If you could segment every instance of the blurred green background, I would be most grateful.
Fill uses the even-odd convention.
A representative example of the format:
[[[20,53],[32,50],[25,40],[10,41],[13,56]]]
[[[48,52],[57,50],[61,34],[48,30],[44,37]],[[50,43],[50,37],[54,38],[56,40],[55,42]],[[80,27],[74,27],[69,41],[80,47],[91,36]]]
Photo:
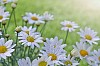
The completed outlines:
[[[46,37],[50,38],[56,36],[60,37],[58,38],[60,39],[64,39],[65,37],[66,32],[62,31],[61,32],[61,27],[60,22],[64,21],[62,20],[67,20],[76,22],[80,27],[80,28],[89,27],[98,32],[99,37],[100,35],[100,28],[99,30],[100,26],[100,0],[19,0],[16,10],[17,22],[18,26],[19,25],[23,24],[20,22],[22,21],[21,18],[23,17],[20,17],[26,13],[24,12],[30,12],[39,14],[43,14],[46,10],[47,11],[52,14],[53,14],[55,19],[47,24],[47,26],[43,36],[46,38]],[[69,34],[67,42],[67,47],[66,49],[69,53],[72,49],[72,45],[76,43],[76,42],[80,40],[79,37],[79,36],[76,32],[79,31],[79,29],[75,30],[77,31],[75,32],[70,33]],[[11,34],[13,34],[13,31],[10,31],[15,29],[16,28],[12,28],[12,24],[14,24],[13,20],[12,19],[11,27],[8,28],[12,30],[8,30],[8,32]],[[85,64],[87,63],[83,62],[82,62],[80,66],[86,66]],[[11,9],[9,8],[7,9],[11,11]],[[94,48],[94,50],[96,46],[97,48],[97,44]],[[9,4],[8,7],[10,6]],[[98,48],[100,48],[99,46]]]

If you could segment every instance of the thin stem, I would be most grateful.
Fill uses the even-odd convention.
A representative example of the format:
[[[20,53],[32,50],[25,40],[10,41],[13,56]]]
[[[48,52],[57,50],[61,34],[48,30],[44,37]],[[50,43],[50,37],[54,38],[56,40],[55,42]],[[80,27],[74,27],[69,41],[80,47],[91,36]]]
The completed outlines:
[[[38,30],[39,26],[38,24],[36,27],[36,32]]]
[[[14,9],[12,9],[12,11],[10,15],[10,16],[6,29],[8,28],[11,20],[12,15],[14,11]]]
[[[16,18],[15,13],[15,9],[14,12],[13,16],[14,15],[15,26],[17,27]]]
[[[47,23],[45,21],[45,23],[40,31],[41,32],[41,36],[42,35],[45,29],[45,27]]]
[[[68,36],[69,30],[67,30],[66,35],[64,42],[65,43],[66,43]]]

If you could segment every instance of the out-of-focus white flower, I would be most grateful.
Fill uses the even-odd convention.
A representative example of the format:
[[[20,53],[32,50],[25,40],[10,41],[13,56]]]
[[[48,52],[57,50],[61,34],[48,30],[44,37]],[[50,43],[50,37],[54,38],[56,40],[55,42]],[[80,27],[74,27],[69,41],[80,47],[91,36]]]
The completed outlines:
[[[39,44],[40,43],[44,42],[43,41],[43,39],[39,33],[35,32],[34,33],[30,32],[29,33],[28,35],[26,32],[20,32],[22,33],[18,35],[19,37],[17,38],[21,41],[18,41],[23,43],[21,44],[24,44],[26,46],[31,46],[31,48],[34,48],[34,46],[39,47],[40,47]]]
[[[42,17],[42,20],[46,22],[53,20],[54,20],[53,15],[52,15],[47,12],[45,12]]]
[[[23,32],[27,33],[28,35],[30,31],[31,32],[34,33],[36,30],[36,28],[32,28],[32,26],[29,27],[29,28],[27,26],[21,27],[21,32],[19,33]]]
[[[0,22],[2,22],[10,18],[7,17],[10,15],[9,12],[5,12],[4,10],[6,9],[1,6],[0,7],[1,11],[0,9]]]
[[[32,61],[32,66],[47,66],[52,64],[51,61],[51,57],[42,56],[41,58],[35,59]]]
[[[71,57],[70,55],[70,53],[64,62],[65,66],[75,66],[79,65],[78,61],[75,60],[75,57]]]
[[[75,50],[78,50],[78,58],[79,56],[81,60],[82,59],[88,57],[91,53],[92,46],[89,45],[84,42],[80,42],[79,44],[77,41],[76,46],[73,46]]]
[[[6,43],[4,38],[1,38],[0,41],[0,58],[2,58],[7,59],[5,58],[11,56],[11,53],[15,51],[14,50],[13,48],[15,47],[15,43],[14,45],[12,45],[13,41],[12,40],[8,40]]]
[[[91,28],[85,28],[85,30],[80,29],[80,32],[77,33],[81,36],[81,41],[83,41],[87,42],[91,45],[94,44],[98,44],[96,41],[100,40],[100,39],[97,35],[96,37],[97,33],[98,32],[94,32],[96,31],[89,29]]]
[[[25,58],[27,59],[23,59],[23,58],[18,60],[18,65],[21,66],[32,66],[31,63],[30,58],[28,57]]]
[[[70,32],[74,31],[75,29],[79,27],[76,23],[70,21],[66,21],[66,20],[62,22],[61,23],[62,27],[61,30],[67,31],[68,30]]]
[[[100,49],[97,50],[99,51],[95,50],[92,52],[92,56],[88,57],[87,60],[88,64],[92,66],[100,66]]]
[[[39,25],[45,22],[43,21],[41,16],[35,13],[34,14],[30,13],[26,13],[26,14],[23,18],[23,20],[28,20],[29,25],[30,24],[34,24]]]
[[[66,53],[64,49],[62,49],[66,46],[62,45],[60,44],[62,44],[62,40],[58,40],[58,37],[53,38],[55,39],[51,38],[50,41],[48,38],[47,41],[43,44],[45,45],[42,51],[41,52],[40,56],[44,56],[44,55],[48,57],[52,56],[51,57],[52,63],[55,64],[60,65],[60,64],[64,65],[62,64],[64,63],[60,62],[66,58]]]
[[[13,1],[14,0],[0,0],[0,1],[2,4],[6,4]]]

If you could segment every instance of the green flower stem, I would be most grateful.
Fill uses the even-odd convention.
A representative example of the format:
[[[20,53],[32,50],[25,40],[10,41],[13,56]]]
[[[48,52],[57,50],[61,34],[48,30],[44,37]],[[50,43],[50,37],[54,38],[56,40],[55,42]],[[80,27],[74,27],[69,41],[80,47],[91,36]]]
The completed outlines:
[[[38,31],[39,25],[37,25],[36,28],[36,33]]]
[[[45,21],[45,23],[40,31],[41,33],[42,36],[45,29],[47,23]]]
[[[68,36],[69,30],[67,30],[66,35],[64,42],[65,43],[66,43]]]
[[[15,8],[13,13],[14,17],[15,25],[17,27],[16,19],[15,10]]]
[[[14,9],[12,9],[9,19],[6,29],[7,30],[9,26],[12,16],[12,15],[14,11]]]

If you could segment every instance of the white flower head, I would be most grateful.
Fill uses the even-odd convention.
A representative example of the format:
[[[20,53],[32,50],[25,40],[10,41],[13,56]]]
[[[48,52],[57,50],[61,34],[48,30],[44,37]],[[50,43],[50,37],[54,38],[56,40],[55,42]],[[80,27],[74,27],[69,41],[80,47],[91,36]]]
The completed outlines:
[[[28,57],[25,58],[27,59],[23,59],[23,58],[18,60],[18,65],[21,66],[32,66],[31,63],[30,58]]]
[[[34,46],[39,47],[40,47],[39,44],[39,43],[43,43],[43,39],[39,33],[35,32],[34,33],[30,32],[29,33],[28,35],[26,32],[21,32],[18,36],[20,37],[18,37],[20,41],[18,41],[23,43],[21,44],[24,44],[26,46],[31,46],[31,48],[34,48]]]
[[[47,66],[52,64],[51,61],[51,57],[43,56],[41,58],[35,59],[32,61],[32,66]]]
[[[64,49],[63,48],[67,45],[62,45],[62,40],[58,40],[58,37],[53,38],[55,39],[51,38],[52,39],[46,39],[46,42],[43,44],[46,46],[44,46],[42,51],[41,52],[40,56],[44,55],[50,57],[51,56],[52,63],[57,64],[57,65],[62,64],[62,65],[64,64],[60,61],[63,60],[66,58],[66,53]]]
[[[70,32],[74,31],[75,29],[79,27],[76,23],[70,21],[66,21],[66,20],[62,22],[61,23],[62,27],[61,30],[67,31],[68,30]]]
[[[39,15],[35,13],[34,14],[30,13],[26,13],[26,14],[23,18],[24,20],[28,20],[29,25],[30,24],[34,24],[38,25],[44,23],[44,20],[43,22],[41,18],[43,18]]]
[[[4,10],[6,9],[2,7],[0,7],[1,11],[0,9],[0,22],[4,21],[10,18],[7,17],[10,15],[9,12],[5,12]]]
[[[75,60],[75,57],[71,57],[69,53],[68,56],[64,62],[65,65],[68,66],[75,66],[79,65],[78,61]]]
[[[53,20],[54,20],[53,15],[52,15],[47,12],[45,12],[42,17],[42,20],[46,22]]]
[[[87,60],[88,64],[92,65],[93,66],[93,65],[98,66],[100,66],[100,49],[97,50],[99,51],[95,50],[92,52],[92,56],[88,57]]]
[[[14,0],[0,0],[0,1],[2,4],[6,4],[12,2]]]
[[[14,50],[13,48],[15,47],[15,44],[13,45],[12,46],[13,42],[12,40],[8,40],[6,43],[4,38],[1,38],[0,41],[0,58],[2,58],[7,59],[5,58],[11,56],[11,53],[15,51]]]
[[[88,57],[91,53],[92,46],[89,45],[84,42],[79,42],[81,43],[76,42],[76,47],[75,45],[73,46],[76,51],[77,49],[78,53],[78,58],[79,56],[81,60],[82,59]]]
[[[100,40],[100,39],[97,35],[96,37],[97,33],[98,32],[94,32],[96,31],[89,29],[91,28],[85,28],[84,30],[80,29],[80,32],[77,33],[80,35],[82,41],[88,42],[90,45],[94,44],[98,44],[96,41]]]

